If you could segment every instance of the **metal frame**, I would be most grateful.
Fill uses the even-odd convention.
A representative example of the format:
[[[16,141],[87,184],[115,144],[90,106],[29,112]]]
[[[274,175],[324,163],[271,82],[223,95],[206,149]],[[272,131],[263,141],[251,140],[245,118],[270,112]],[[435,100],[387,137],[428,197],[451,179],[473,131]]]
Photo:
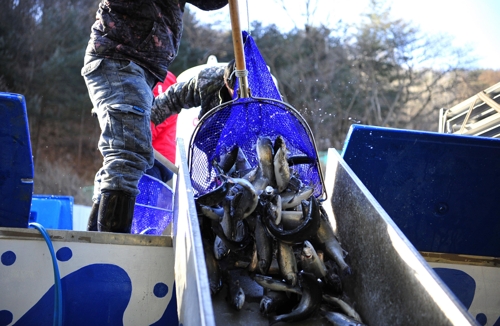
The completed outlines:
[[[270,105],[277,105],[272,103],[274,102],[285,107],[299,122],[307,133],[316,153],[315,163],[320,177],[320,182],[322,187],[321,200],[326,200],[328,197],[325,188],[324,178],[319,159],[319,156],[315,140],[311,129],[300,113],[293,107],[287,103],[276,99],[255,97],[250,95],[247,99],[253,100],[257,102],[265,102]],[[204,122],[219,111],[224,109],[241,99],[239,96],[236,99],[223,103],[213,108],[202,117],[192,133],[189,145],[188,160],[188,165],[191,174],[192,166],[193,150],[194,146],[193,143],[200,129],[204,124]]]
[[[500,83],[496,84],[449,109],[440,108],[439,119],[439,126],[438,131],[442,133],[446,133],[470,135],[482,136],[487,137],[500,138]]]

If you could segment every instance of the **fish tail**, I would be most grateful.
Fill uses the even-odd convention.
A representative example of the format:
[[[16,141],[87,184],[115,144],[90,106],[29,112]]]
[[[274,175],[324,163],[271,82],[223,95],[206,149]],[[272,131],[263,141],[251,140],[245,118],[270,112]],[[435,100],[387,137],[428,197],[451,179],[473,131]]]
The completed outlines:
[[[347,276],[352,275],[352,271],[349,265],[346,265],[342,270],[342,275],[343,277]]]

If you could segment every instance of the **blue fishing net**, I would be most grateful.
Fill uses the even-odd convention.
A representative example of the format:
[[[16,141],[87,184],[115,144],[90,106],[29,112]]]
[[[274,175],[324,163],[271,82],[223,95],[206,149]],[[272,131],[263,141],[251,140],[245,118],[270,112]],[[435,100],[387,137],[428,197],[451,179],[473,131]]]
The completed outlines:
[[[243,30],[244,49],[249,88],[251,96],[247,98],[239,98],[235,91],[233,101],[224,103],[208,112],[200,121],[195,130],[191,139],[189,150],[189,165],[192,184],[196,195],[202,195],[216,188],[216,171],[212,165],[213,160],[229,152],[234,145],[238,145],[243,151],[249,162],[252,166],[256,166],[258,162],[256,147],[257,139],[262,136],[270,137],[273,143],[278,136],[283,137],[291,156],[307,157],[309,162],[291,166],[303,183],[314,187],[316,198],[324,194],[322,175],[314,139],[309,127],[301,115],[292,107],[283,101],[270,72],[252,37]],[[238,90],[238,80],[234,88]]]
[[[161,235],[165,229],[173,220],[173,193],[169,186],[161,181],[151,176],[144,174],[139,181],[138,188],[140,192],[136,199],[133,221],[131,227],[131,234],[142,234]]]

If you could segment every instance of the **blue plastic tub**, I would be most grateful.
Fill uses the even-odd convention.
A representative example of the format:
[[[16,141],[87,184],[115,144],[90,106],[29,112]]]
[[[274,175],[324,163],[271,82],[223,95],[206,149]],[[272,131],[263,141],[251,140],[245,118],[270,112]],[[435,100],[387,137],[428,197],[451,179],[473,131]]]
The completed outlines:
[[[49,229],[73,230],[73,212],[74,198],[70,196],[42,195],[33,195],[31,207],[30,222],[36,222]]]

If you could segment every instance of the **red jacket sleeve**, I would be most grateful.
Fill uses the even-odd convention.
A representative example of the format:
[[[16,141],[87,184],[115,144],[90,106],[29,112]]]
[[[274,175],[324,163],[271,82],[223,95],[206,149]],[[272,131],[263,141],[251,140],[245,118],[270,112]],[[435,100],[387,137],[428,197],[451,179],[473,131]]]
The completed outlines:
[[[172,162],[175,163],[176,151],[176,145],[175,141],[176,137],[176,133],[177,115],[173,115],[168,118],[162,123],[155,127],[155,126],[151,121],[152,141],[153,148]],[[168,72],[164,82],[160,82],[154,87],[153,92],[155,97],[166,91],[168,87],[176,82],[176,77],[170,72]]]

